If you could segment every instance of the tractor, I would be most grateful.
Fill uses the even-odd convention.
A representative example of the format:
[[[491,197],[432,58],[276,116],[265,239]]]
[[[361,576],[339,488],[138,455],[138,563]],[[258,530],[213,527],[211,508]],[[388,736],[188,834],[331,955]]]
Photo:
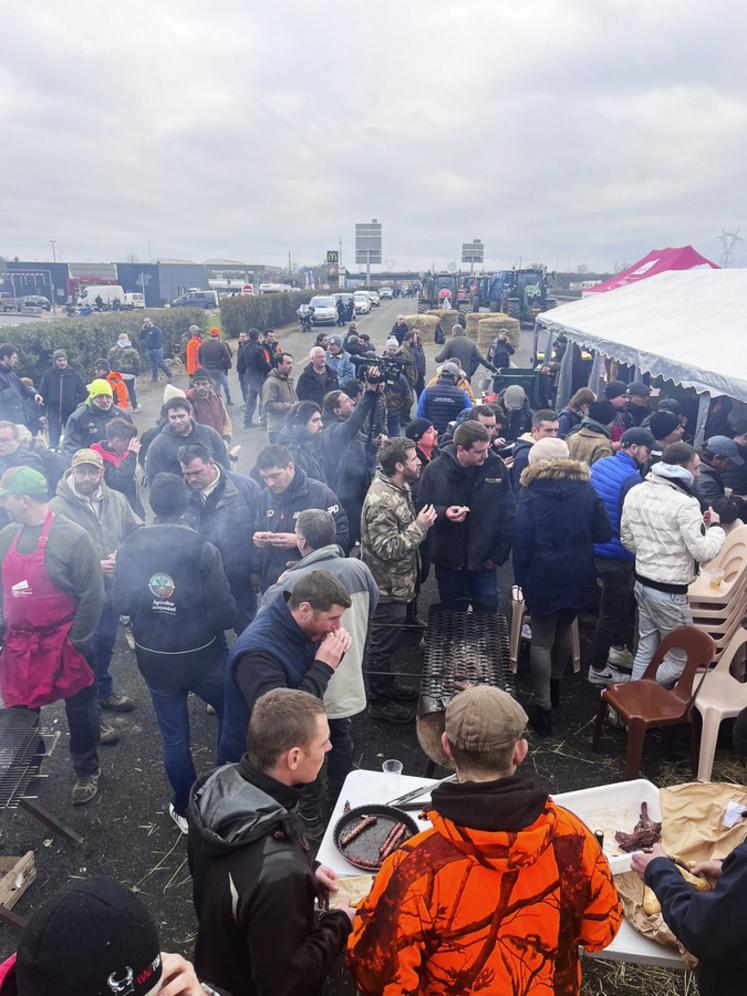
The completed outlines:
[[[546,268],[516,269],[496,272],[486,288],[487,281],[480,283],[481,303],[492,311],[502,312],[516,318],[525,323],[532,323],[537,314],[555,307],[557,302],[548,295]]]

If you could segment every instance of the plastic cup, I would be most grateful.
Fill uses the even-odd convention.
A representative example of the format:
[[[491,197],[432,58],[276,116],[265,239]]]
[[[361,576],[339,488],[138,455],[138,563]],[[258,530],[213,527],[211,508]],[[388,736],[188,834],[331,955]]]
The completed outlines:
[[[382,771],[387,774],[399,776],[403,773],[403,764],[401,761],[394,759],[384,760],[382,764]]]
[[[724,580],[725,574],[724,570],[714,570],[710,572],[709,585],[711,589],[719,590]]]
[[[382,770],[386,777],[386,786],[387,798],[397,796],[401,794],[400,787],[403,770],[403,763],[396,759],[387,759],[382,764]]]

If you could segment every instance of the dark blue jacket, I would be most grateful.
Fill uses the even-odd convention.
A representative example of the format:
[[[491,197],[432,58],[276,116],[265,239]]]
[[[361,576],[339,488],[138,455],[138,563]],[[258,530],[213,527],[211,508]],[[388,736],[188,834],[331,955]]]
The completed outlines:
[[[566,407],[560,412],[559,417],[558,438],[565,438],[571,430],[580,425],[583,418],[583,414]]]
[[[521,475],[528,465],[529,461],[529,453],[535,441],[533,438],[527,439],[522,436],[515,443],[512,452],[513,463],[511,467],[511,479],[515,493],[519,494]]]
[[[744,898],[747,887],[747,843],[741,843],[724,860],[721,874],[712,892],[697,891],[684,881],[674,864],[666,858],[657,858],[649,863],[645,872],[645,881],[654,891],[661,904],[663,918],[677,939],[698,959],[698,985],[701,996],[743,996],[747,974],[747,933],[744,916]]]
[[[164,349],[164,337],[160,326],[154,325],[146,330],[145,345],[147,350],[160,349]]]
[[[547,614],[563,610],[580,611],[594,607],[596,599],[595,571],[592,544],[607,542],[611,536],[610,524],[602,501],[589,483],[589,469],[584,463],[567,460],[539,461],[527,468],[522,477],[523,493],[517,507],[513,553],[515,581],[522,587],[526,606],[530,613]]]
[[[296,467],[293,479],[286,490],[278,496],[267,488],[263,489],[257,498],[253,532],[294,533],[297,516],[302,511],[310,509],[321,509],[330,512],[335,519],[337,544],[347,551],[349,547],[349,528],[348,517],[337,496],[328,486],[307,476],[300,467]],[[301,555],[297,548],[268,547],[255,547],[257,570],[260,576],[260,584],[263,591],[278,580],[281,574],[300,559]]]
[[[285,687],[303,690],[321,699],[334,672],[328,665],[314,659],[320,644],[311,641],[297,625],[287,606],[285,594],[281,593],[251,624],[234,643],[229,657],[225,675],[225,708],[218,749],[218,765],[239,761],[245,750],[247,728],[254,704],[261,695],[274,688]]]
[[[472,404],[465,390],[457,387],[452,378],[440,378],[436,384],[425,388],[419,399],[417,409],[417,418],[428,418],[435,426],[439,434],[444,433],[449,423],[457,418],[462,409],[472,409]]]
[[[628,489],[623,486],[629,478],[637,476],[640,482],[639,467],[633,457],[623,451],[619,451],[613,455],[602,458],[593,464],[591,470],[591,485],[604,503],[612,531],[612,539],[606,543],[594,545],[594,555],[604,559],[634,560],[634,555],[620,543],[620,522],[623,497]]]

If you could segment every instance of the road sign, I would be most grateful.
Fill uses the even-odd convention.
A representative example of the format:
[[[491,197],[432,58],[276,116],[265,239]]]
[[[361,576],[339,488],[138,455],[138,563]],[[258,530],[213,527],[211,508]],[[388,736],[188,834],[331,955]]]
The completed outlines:
[[[470,243],[466,243],[462,244],[462,252],[461,261],[464,263],[482,263],[484,260],[484,244],[480,239],[475,239]]]
[[[254,295],[254,285],[250,283],[247,283],[242,286],[241,295],[245,296]]]
[[[355,245],[356,263],[369,266],[373,264],[382,264],[382,225],[374,218],[370,223],[356,224],[355,229]]]
[[[327,264],[333,264],[337,265],[339,262],[339,250],[331,250],[327,251],[326,258]]]

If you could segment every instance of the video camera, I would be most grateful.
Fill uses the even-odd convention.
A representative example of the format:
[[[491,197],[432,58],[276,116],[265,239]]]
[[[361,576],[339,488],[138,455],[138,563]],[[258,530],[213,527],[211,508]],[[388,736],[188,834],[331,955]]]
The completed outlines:
[[[372,384],[382,383],[387,387],[396,387],[399,377],[403,372],[407,362],[404,357],[394,356],[372,356],[367,362],[363,372],[367,383]],[[368,367],[378,367],[378,375],[372,375],[368,373]]]

